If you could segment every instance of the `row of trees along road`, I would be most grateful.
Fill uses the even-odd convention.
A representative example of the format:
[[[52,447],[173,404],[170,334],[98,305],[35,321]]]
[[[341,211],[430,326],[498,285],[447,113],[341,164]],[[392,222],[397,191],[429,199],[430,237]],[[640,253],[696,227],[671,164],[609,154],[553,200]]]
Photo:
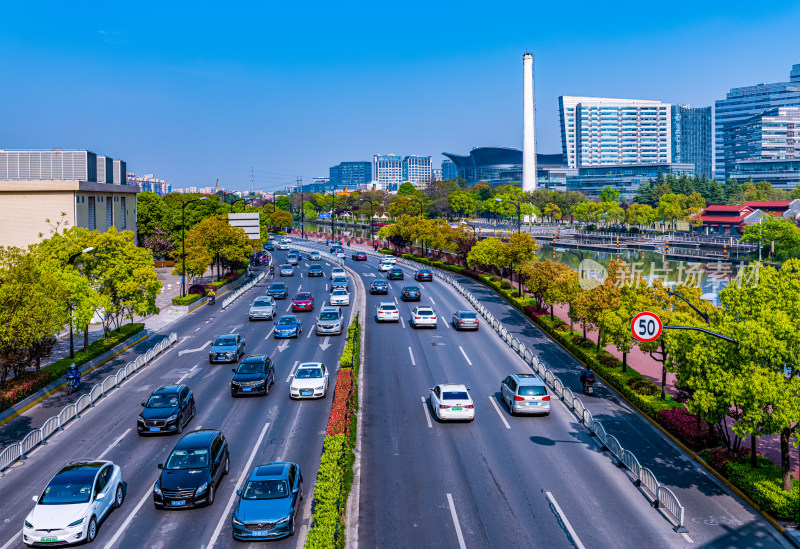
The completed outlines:
[[[124,320],[159,312],[154,301],[162,286],[154,270],[152,252],[135,245],[133,231],[119,232],[114,228],[101,232],[75,227],[65,230],[55,225],[52,236],[28,248],[0,247],[0,331],[0,384],[4,383],[10,373],[18,376],[31,367],[39,370],[41,359],[50,355],[57,334],[71,323],[75,330],[84,332],[84,350],[88,345],[88,327],[95,314],[101,315],[107,328],[119,328]],[[79,253],[91,247],[91,252]],[[68,260],[74,256],[74,260],[71,265]]]

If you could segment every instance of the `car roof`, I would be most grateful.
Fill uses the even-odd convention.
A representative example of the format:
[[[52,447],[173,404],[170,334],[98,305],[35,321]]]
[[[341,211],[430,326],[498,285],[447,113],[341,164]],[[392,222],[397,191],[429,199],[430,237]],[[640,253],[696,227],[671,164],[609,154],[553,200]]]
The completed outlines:
[[[374,280],[373,280],[372,284],[380,283],[383,284],[387,284],[387,282],[385,280],[381,279],[376,279]]]
[[[342,292],[347,293],[347,289],[345,288],[339,287],[333,289],[333,293],[337,292],[341,294]]]
[[[300,291],[302,292],[297,292],[296,297],[305,296],[311,296],[311,292],[305,291]]]
[[[332,268],[334,269],[332,270],[336,271],[340,270],[344,272],[345,271],[343,267],[339,266],[337,266]]]
[[[288,471],[290,466],[295,464],[287,462],[273,462],[269,463],[257,465],[253,470],[249,478],[251,480],[255,479],[284,478],[288,476]]]
[[[520,373],[516,374],[512,374],[512,377],[521,382],[527,383],[540,384],[545,384],[544,380],[537,375],[528,373]]]
[[[183,438],[175,445],[174,449],[195,448],[203,448],[209,445],[220,432],[220,431],[212,429],[199,429],[183,436]]]
[[[182,384],[171,384],[167,385],[163,385],[157,388],[153,391],[151,395],[162,394],[170,394],[179,392],[183,386]]]
[[[228,337],[236,337],[240,334],[232,333],[228,333],[230,334],[222,334],[218,336],[217,337],[217,338]]]
[[[81,471],[89,471],[93,470],[98,471],[104,466],[113,462],[104,460],[103,460],[74,460],[63,466],[55,476],[72,472]]]
[[[341,308],[337,307],[332,307],[328,306],[330,307],[325,307],[321,308],[320,312],[339,312]]]
[[[286,314],[279,317],[279,320],[284,318],[288,318],[296,320],[298,319],[298,316],[294,314]]]
[[[275,282],[271,283],[271,286],[285,286],[285,283],[283,282]]]
[[[314,269],[318,268],[320,269],[322,268],[321,265],[317,264],[311,264],[310,266],[309,264],[309,269]]]
[[[260,362],[266,360],[267,356],[266,354],[259,354],[257,355],[249,355],[241,362],[253,362],[258,361]]]
[[[303,363],[298,366],[298,369],[305,368],[318,368],[322,366],[322,362],[310,362],[306,363]]]
[[[425,310],[429,310],[433,311],[433,307],[425,305],[423,305],[415,307],[416,310],[420,311]]]
[[[378,307],[391,306],[396,308],[396,304],[392,302],[381,302]]]
[[[445,383],[447,384],[439,384],[438,386],[443,390],[460,390],[467,391],[467,387],[465,385],[461,384],[449,384]]]

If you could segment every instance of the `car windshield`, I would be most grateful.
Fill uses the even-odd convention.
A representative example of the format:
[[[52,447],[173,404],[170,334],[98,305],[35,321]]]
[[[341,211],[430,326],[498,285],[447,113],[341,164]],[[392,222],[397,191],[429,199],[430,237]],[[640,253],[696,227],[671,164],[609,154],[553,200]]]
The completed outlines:
[[[85,503],[90,501],[93,483],[98,469],[87,469],[71,470],[63,472],[54,477],[49,484],[40,498],[39,503],[43,505],[63,505]]]
[[[270,306],[272,304],[272,300],[270,299],[258,299],[254,302],[253,306],[258,307]]]
[[[174,407],[178,405],[178,394],[158,394],[151,396],[147,403],[147,408],[170,408]]]
[[[296,295],[295,300],[310,300],[311,296],[310,294],[306,293],[300,293]]]
[[[419,288],[414,286],[409,286],[405,288],[404,291],[411,292],[418,292],[419,290]]]
[[[344,269],[340,267],[336,267],[331,271],[335,274],[336,273],[344,273]]]
[[[386,311],[395,311],[396,309],[397,308],[393,305],[381,305],[380,308],[381,310]]]
[[[232,346],[236,345],[236,343],[235,338],[227,337],[220,337],[215,341],[214,346]]]
[[[538,385],[534,386],[519,386],[519,396],[545,396],[547,393],[545,386]]]
[[[468,400],[469,398],[467,392],[461,391],[443,391],[442,396],[442,400]]]
[[[299,379],[309,379],[320,378],[322,377],[322,373],[321,369],[317,368],[303,368],[298,370],[295,377]]]
[[[170,455],[164,469],[173,470],[199,469],[207,467],[208,463],[208,450],[204,448],[199,449],[178,449],[173,451]]]
[[[341,276],[337,276],[333,278],[333,282],[336,283],[343,283],[347,282],[347,281],[346,277]]]
[[[338,318],[338,314],[333,312],[322,312],[320,316],[320,320],[325,321],[337,320]]]
[[[311,270],[320,270],[322,269],[320,265],[310,265],[309,268]]]
[[[281,268],[283,270],[292,270],[292,266],[287,264],[288,265],[282,265]]]
[[[419,315],[432,315],[434,314],[432,310],[430,309],[418,309],[416,314]]]
[[[332,294],[333,295],[341,296],[342,295],[347,295],[347,291],[344,289],[340,288],[333,291]]]
[[[385,284],[385,281],[380,280],[376,280],[372,282],[372,285],[377,286],[381,286]]]
[[[285,287],[286,286],[282,283],[273,283],[275,284],[271,284],[269,290],[272,291],[282,291]]]
[[[476,314],[471,312],[463,312],[459,314],[460,318],[465,319],[474,319],[476,318]]]
[[[284,325],[282,326],[290,325],[294,325],[295,323],[295,318],[293,317],[281,317],[278,321],[278,325]]]
[[[289,496],[288,486],[285,480],[272,479],[268,480],[253,480],[248,482],[241,497],[246,500],[255,500],[276,499],[285,498]]]
[[[243,374],[262,373],[264,372],[264,363],[260,361],[243,361],[238,368],[237,373]]]

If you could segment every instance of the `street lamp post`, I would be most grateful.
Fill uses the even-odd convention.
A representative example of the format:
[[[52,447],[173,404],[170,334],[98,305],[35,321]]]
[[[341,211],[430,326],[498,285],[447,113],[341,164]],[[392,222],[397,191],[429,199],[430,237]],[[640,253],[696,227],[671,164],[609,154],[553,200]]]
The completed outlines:
[[[423,214],[424,205],[421,200],[408,196],[404,198],[408,199],[406,200],[411,200],[419,204],[420,208],[420,215],[422,218]]]
[[[335,241],[335,199],[336,195],[335,188],[332,192],[332,198],[331,221],[331,239]]]
[[[185,207],[189,204],[193,202],[202,201],[208,197],[204,196],[199,198],[190,200],[182,203],[182,272],[181,295],[185,297],[186,293],[185,286]]]
[[[521,209],[520,205],[514,202],[508,200],[504,200],[499,198],[495,198],[495,201],[514,205],[517,211],[517,225],[518,233],[522,232],[521,231]]]
[[[72,319],[73,307],[71,299],[69,305],[69,312],[70,334],[70,358],[74,358],[74,351],[73,328],[73,317]],[[67,265],[74,265],[75,260],[82,254],[91,252],[96,249],[93,247],[88,247],[72,255],[68,258]]]

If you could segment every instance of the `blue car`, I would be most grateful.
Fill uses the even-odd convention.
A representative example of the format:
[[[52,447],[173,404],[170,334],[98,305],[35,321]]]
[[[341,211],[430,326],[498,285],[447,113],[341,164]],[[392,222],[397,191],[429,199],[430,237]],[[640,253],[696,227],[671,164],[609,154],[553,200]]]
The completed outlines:
[[[283,315],[278,320],[275,326],[274,334],[274,338],[298,338],[302,332],[301,322],[297,315]]]
[[[243,489],[237,490],[238,500],[232,516],[232,532],[234,539],[243,541],[273,539],[293,536],[295,529],[295,517],[303,497],[302,478],[299,465],[287,462],[273,462],[256,466],[250,475]]]

